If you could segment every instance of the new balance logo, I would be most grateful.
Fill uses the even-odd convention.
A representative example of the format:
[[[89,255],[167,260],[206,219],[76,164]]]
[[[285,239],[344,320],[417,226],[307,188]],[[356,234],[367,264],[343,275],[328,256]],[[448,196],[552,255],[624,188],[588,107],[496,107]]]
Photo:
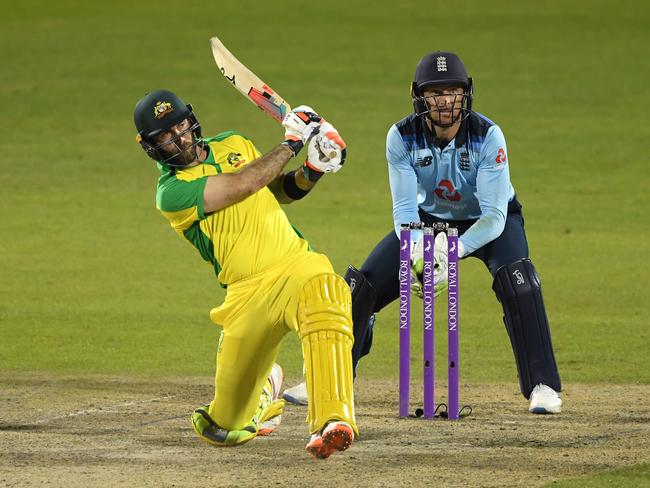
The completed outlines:
[[[442,56],[440,56],[436,58],[437,64],[437,71],[440,72],[444,71],[445,73],[447,70],[446,57]]]
[[[416,160],[415,167],[426,167],[432,164],[432,161],[433,157],[431,156],[425,156],[427,157],[420,158]]]

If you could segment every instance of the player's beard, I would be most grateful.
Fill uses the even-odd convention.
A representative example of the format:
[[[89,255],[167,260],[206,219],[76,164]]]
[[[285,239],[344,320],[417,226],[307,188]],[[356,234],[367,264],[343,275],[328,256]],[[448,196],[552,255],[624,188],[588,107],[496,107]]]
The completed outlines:
[[[169,166],[180,167],[184,167],[198,160],[199,155],[198,144],[194,135],[192,135],[192,139],[184,149],[181,145],[183,142],[179,141],[175,144],[179,151],[177,154],[167,160],[166,162]]]

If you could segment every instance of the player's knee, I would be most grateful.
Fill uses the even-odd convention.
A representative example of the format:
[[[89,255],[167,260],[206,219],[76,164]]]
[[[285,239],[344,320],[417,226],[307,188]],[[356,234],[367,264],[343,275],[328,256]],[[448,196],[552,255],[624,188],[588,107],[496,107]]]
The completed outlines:
[[[339,332],[352,337],[351,298],[350,288],[344,279],[335,273],[324,273],[311,278],[303,287],[300,294],[298,310],[298,319],[301,338],[313,332],[328,331]]]
[[[501,302],[535,294],[541,289],[540,281],[534,266],[529,258],[524,258],[509,264],[501,266],[497,271],[494,278],[493,289],[498,298]]]

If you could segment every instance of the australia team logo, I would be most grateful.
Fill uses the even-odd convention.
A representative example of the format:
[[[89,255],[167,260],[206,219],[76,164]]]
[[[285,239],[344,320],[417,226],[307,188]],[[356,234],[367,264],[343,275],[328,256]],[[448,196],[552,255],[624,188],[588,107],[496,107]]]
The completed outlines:
[[[166,115],[174,110],[170,102],[158,101],[153,109],[154,113],[154,119],[163,119]]]
[[[240,153],[236,153],[232,152],[228,154],[227,159],[228,164],[234,168],[238,168],[247,162],[246,161],[242,156]]]
[[[450,180],[444,179],[439,182],[439,183],[435,189],[434,192],[438,198],[449,201],[454,202],[460,201],[462,197],[460,193],[454,188],[453,184]]]

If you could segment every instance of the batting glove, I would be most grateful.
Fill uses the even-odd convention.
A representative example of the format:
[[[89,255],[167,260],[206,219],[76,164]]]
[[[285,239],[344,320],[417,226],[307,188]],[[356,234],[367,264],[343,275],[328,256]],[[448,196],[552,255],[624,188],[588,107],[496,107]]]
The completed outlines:
[[[319,134],[312,138],[308,145],[308,157],[304,165],[303,170],[306,177],[311,181],[316,181],[326,173],[334,173],[340,170],[346,159],[346,145],[337,130],[328,121],[327,123],[323,118]]]
[[[302,105],[289,112],[281,122],[285,129],[285,139],[284,144],[290,147],[295,156],[313,136],[320,131],[322,118],[310,107]]]

